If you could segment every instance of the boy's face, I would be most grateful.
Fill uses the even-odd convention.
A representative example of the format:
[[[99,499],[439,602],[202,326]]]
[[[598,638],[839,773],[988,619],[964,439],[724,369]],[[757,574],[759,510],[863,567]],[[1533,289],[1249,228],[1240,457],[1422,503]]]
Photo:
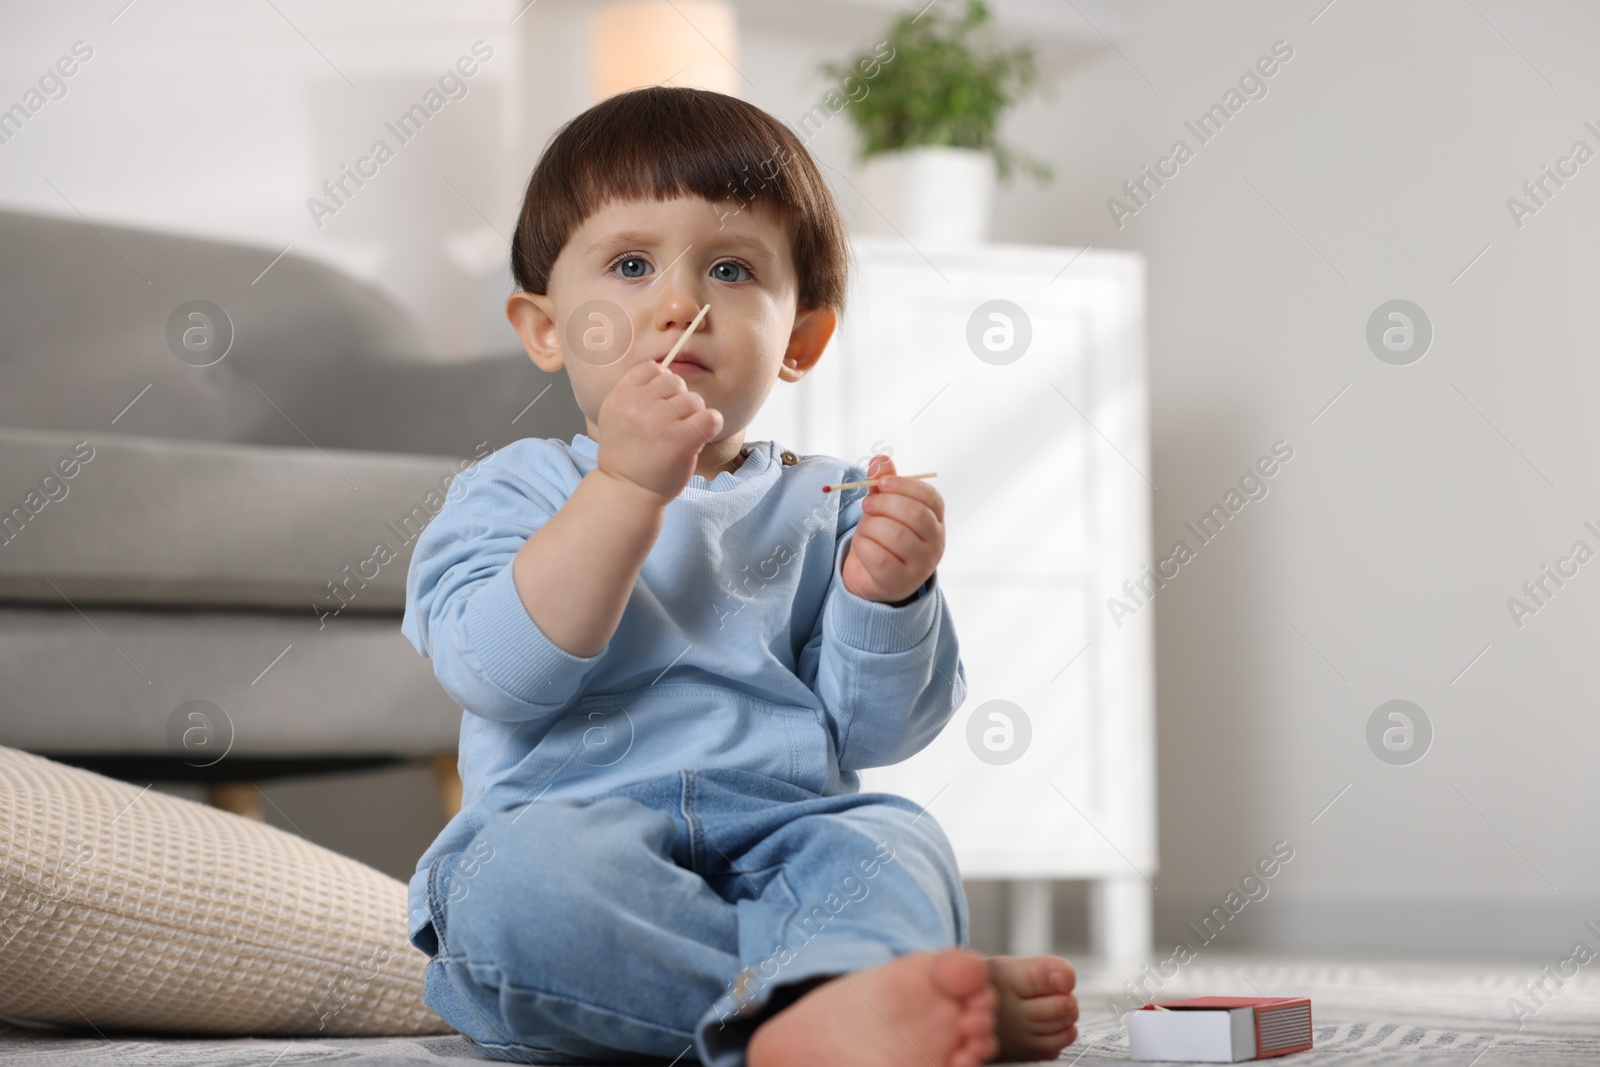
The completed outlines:
[[[599,408],[617,380],[646,358],[661,361],[704,305],[711,307],[668,368],[725,418],[721,437],[739,440],[778,380],[796,382],[817,362],[837,322],[832,308],[797,310],[798,281],[793,261],[789,226],[775,208],[765,204],[713,203],[696,195],[664,201],[613,201],[596,211],[572,234],[555,260],[546,294],[517,292],[508,300],[507,315],[535,363],[546,372],[565,366],[590,436],[597,439]]]

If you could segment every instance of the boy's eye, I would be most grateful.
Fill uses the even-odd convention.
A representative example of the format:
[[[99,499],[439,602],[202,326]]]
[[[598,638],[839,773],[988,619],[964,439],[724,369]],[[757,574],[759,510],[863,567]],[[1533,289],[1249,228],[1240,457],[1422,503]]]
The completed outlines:
[[[736,282],[740,280],[739,273],[741,271],[748,275],[753,276],[748,267],[734,260],[726,260],[712,266],[712,273],[719,281],[730,282]],[[732,277],[727,274],[718,272],[732,272]]]
[[[632,278],[642,277],[643,273],[633,273],[628,269],[631,264],[637,264],[647,268],[647,263],[640,256],[629,256],[616,262],[614,266],[623,277]]]

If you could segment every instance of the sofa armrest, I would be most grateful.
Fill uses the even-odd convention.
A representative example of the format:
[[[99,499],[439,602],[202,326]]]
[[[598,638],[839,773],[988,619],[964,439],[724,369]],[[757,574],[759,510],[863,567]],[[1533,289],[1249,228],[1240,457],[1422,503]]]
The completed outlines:
[[[470,462],[450,457],[304,447],[242,445],[118,435],[0,428],[0,601],[50,603],[231,607],[314,611],[317,605],[355,612],[402,612],[411,551],[422,528],[443,505],[451,479]]]

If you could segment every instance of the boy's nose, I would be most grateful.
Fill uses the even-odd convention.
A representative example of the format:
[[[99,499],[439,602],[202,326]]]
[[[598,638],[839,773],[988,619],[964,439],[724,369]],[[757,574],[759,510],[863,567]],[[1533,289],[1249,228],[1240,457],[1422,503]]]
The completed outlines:
[[[707,301],[700,279],[696,277],[687,255],[681,255],[657,277],[655,297],[659,302],[656,315],[656,325],[662,330],[680,330],[687,327]],[[703,330],[708,323],[704,318],[696,332]]]
[[[707,301],[695,302],[693,293],[687,293],[681,298],[675,295],[663,303],[657,315],[657,325],[661,330],[673,332],[680,331],[688,327]],[[709,309],[696,328],[696,335],[704,333],[709,326],[712,313]]]

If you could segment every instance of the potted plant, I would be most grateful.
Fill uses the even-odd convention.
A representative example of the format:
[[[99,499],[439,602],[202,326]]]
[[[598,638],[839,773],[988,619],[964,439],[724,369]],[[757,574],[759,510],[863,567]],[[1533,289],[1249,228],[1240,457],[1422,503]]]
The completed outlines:
[[[1007,182],[1018,167],[1042,182],[1053,176],[1050,166],[1000,144],[996,131],[1001,114],[1035,85],[1036,71],[1032,47],[1001,49],[979,31],[991,16],[985,0],[968,0],[964,13],[943,17],[927,12],[903,15],[893,23],[884,42],[872,54],[857,55],[848,65],[821,64],[825,76],[864,86],[845,109],[860,137],[863,197],[862,227],[867,233],[900,234],[915,244],[969,244],[986,240],[996,178]]]

